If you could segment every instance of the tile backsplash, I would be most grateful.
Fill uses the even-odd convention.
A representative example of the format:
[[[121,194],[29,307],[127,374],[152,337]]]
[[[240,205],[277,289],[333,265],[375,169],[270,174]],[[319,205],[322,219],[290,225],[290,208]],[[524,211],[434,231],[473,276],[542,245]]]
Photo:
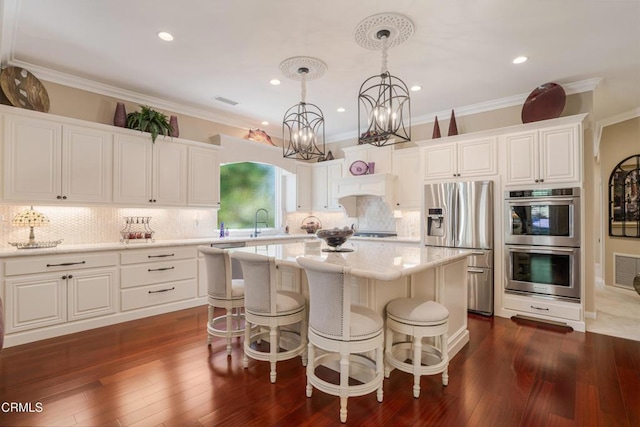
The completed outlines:
[[[36,241],[62,240],[62,244],[82,244],[118,242],[120,237],[119,233],[125,226],[124,216],[151,216],[149,226],[154,231],[156,240],[217,237],[217,215],[215,209],[197,209],[165,208],[161,209],[145,208],[78,207],[39,206],[35,205],[33,209],[44,214],[51,220],[48,226],[34,228]],[[28,239],[29,229],[11,226],[13,216],[30,207],[26,205],[0,205],[1,231],[2,237],[0,247],[10,247],[9,242],[22,242]]]

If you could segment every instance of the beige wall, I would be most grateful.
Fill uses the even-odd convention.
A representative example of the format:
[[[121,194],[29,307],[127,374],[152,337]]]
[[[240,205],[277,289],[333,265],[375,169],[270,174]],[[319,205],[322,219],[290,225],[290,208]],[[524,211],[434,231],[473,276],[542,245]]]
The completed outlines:
[[[609,126],[603,129],[600,145],[600,164],[603,187],[602,216],[604,235],[604,277],[605,285],[613,285],[614,281],[613,258],[613,253],[620,253],[640,255],[640,239],[632,238],[612,237],[608,236],[608,183],[612,169],[621,161],[627,157],[636,154],[640,154],[640,117]]]
[[[126,101],[45,81],[43,83],[47,90],[50,101],[50,108],[49,113],[57,115],[105,124],[113,124],[113,118],[117,102],[124,102],[127,113],[139,110],[139,104]],[[176,115],[178,119],[180,138],[201,142],[210,143],[210,137],[221,134],[242,138],[246,137],[248,130],[209,121],[155,108],[167,116]]]

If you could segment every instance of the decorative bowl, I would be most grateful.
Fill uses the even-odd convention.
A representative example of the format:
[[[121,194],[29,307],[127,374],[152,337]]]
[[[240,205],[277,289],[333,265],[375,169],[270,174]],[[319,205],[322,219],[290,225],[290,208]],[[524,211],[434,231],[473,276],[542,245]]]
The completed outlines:
[[[340,247],[354,234],[354,230],[346,227],[342,229],[337,228],[320,230],[316,233],[318,237],[322,238],[328,245],[336,251],[340,251]]]
[[[302,223],[301,229],[305,230],[308,234],[312,234],[316,233],[316,231],[322,228],[322,225],[319,219],[314,216],[310,216],[306,218],[305,218]]]

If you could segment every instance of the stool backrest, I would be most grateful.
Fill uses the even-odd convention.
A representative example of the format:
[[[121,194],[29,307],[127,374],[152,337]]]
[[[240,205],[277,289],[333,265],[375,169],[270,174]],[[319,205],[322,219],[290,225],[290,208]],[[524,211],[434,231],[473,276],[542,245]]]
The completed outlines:
[[[208,246],[198,246],[198,250],[204,255],[206,276],[207,278],[208,294],[215,297],[222,298],[231,298],[231,292],[232,274],[231,261],[227,250]]]
[[[304,257],[298,257],[297,262],[305,271],[307,278],[309,290],[309,327],[327,337],[346,341],[350,340],[351,290],[349,282],[345,283],[345,276],[343,267]]]
[[[275,258],[264,255],[237,251],[233,253],[232,258],[239,261],[242,268],[245,292],[245,309],[250,312],[276,315],[276,298],[277,286],[275,263]]]

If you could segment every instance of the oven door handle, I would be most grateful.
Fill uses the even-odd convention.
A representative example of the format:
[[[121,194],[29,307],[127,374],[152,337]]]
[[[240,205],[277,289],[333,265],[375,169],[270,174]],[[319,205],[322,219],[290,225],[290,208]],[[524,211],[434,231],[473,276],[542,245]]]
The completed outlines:
[[[513,245],[506,246],[508,251],[513,252],[528,251],[542,253],[550,253],[557,252],[572,253],[576,251],[576,248],[566,247],[561,247],[535,246]]]
[[[576,203],[576,198],[530,198],[528,199],[507,199],[508,204],[511,206],[537,206],[542,204],[551,205],[557,205],[568,204],[572,205]]]

